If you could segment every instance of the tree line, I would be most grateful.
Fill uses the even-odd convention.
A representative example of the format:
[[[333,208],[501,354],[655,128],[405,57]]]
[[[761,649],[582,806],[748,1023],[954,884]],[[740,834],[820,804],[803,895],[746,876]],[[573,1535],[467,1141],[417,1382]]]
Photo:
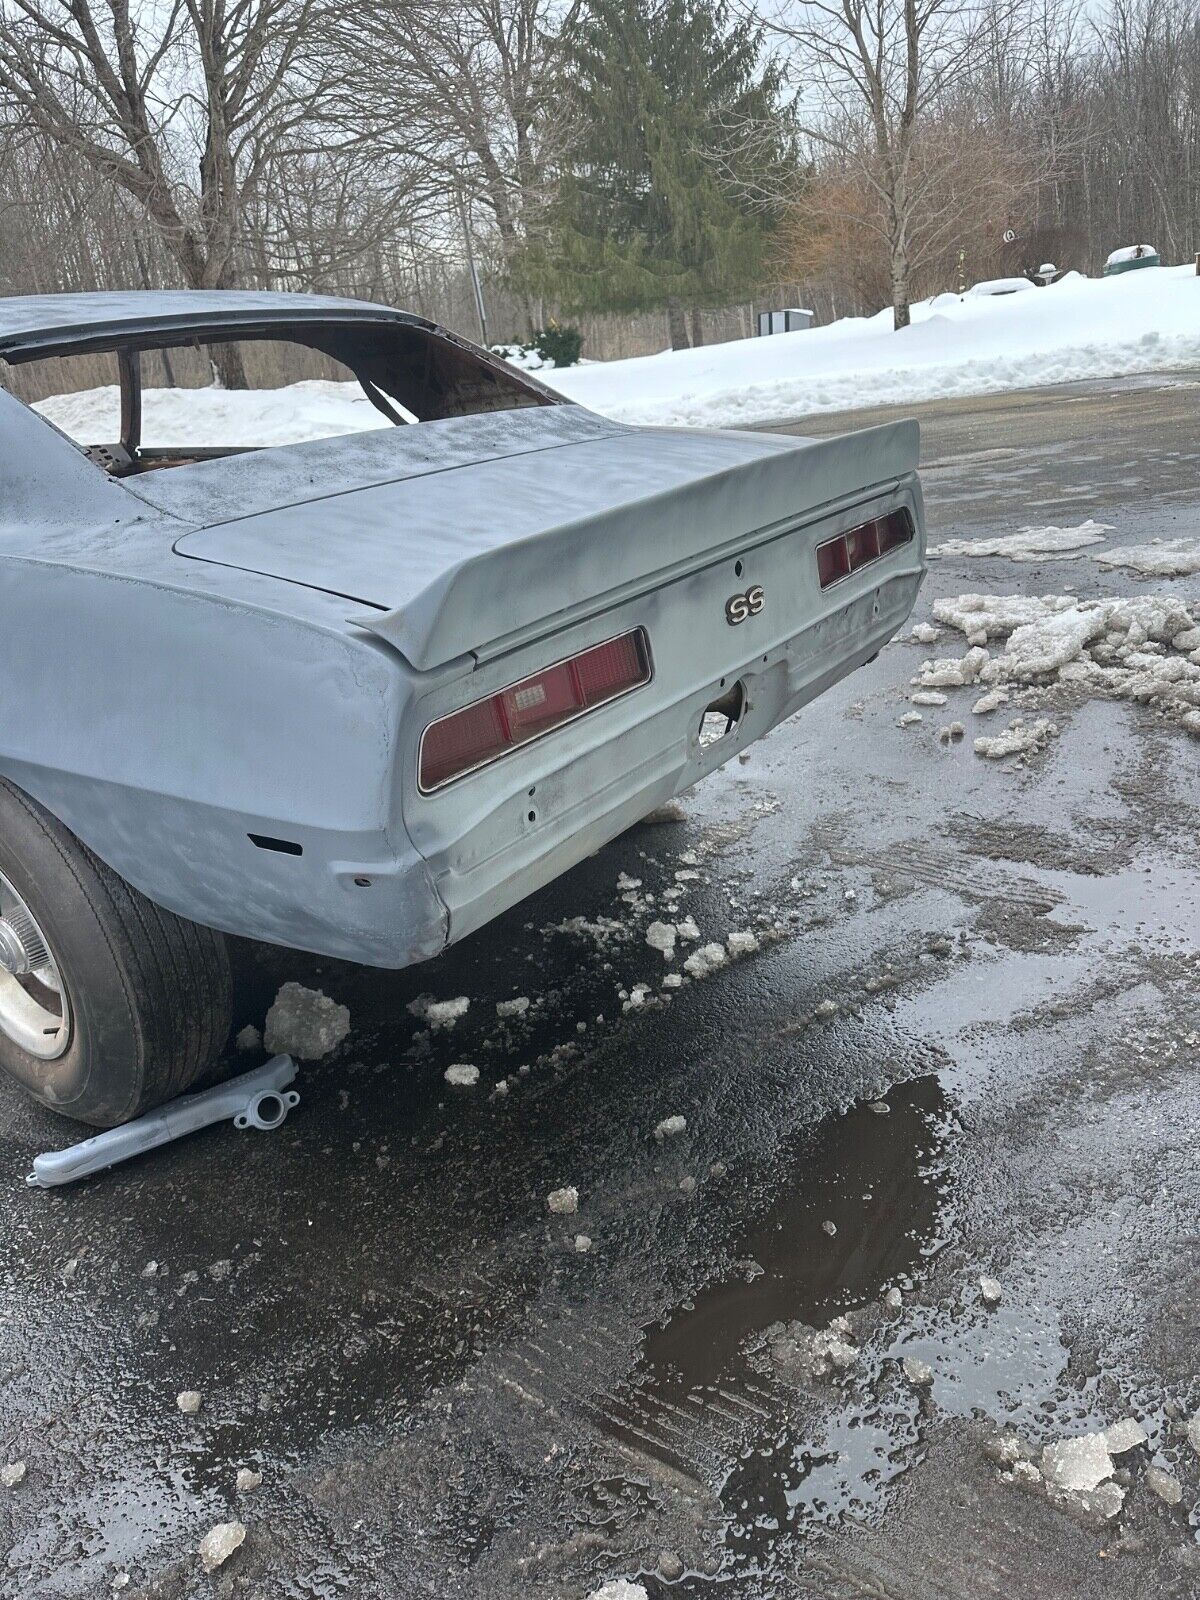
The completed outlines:
[[[458,0],[0,0],[0,294],[147,286],[304,288],[408,304],[436,315],[469,258],[505,311],[495,336],[516,337],[581,312],[661,313],[673,347],[701,341],[703,312],[768,295],[777,283],[800,284],[832,315],[869,313],[889,304],[900,328],[918,297],[1043,264],[1095,272],[1114,246],[1147,241],[1175,260],[1200,251],[1200,0],[938,0]],[[220,375],[229,385],[246,381],[232,346]]]

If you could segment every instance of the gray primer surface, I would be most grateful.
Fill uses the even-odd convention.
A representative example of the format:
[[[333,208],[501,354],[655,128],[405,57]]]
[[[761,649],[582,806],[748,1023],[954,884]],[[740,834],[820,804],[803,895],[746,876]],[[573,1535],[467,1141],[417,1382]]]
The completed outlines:
[[[568,404],[451,420],[265,451],[114,481],[36,414],[0,392],[0,666],[8,692],[0,719],[0,772],[40,801],[153,901],[225,931],[390,967],[431,955],[584,857],[874,654],[907,616],[925,568],[916,425],[900,424],[830,441],[624,428]],[[574,651],[638,625],[650,634],[653,683],[429,797],[416,791],[417,745],[427,722]],[[816,586],[816,541],[899,503],[911,507],[919,535],[911,545],[824,593]],[[695,735],[703,709],[731,674],[744,680],[749,704],[735,735],[703,751]],[[743,629],[726,625],[724,598],[754,581],[766,586],[767,608]],[[165,298],[113,297],[106,315],[145,327]],[[0,304],[0,329],[29,331],[36,318]],[[302,855],[256,849],[250,833],[293,841]],[[39,313],[58,338],[71,311]]]

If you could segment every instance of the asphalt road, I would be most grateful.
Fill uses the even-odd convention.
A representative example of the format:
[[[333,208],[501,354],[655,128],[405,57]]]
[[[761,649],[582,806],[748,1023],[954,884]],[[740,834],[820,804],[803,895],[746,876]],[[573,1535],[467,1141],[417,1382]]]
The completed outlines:
[[[581,1597],[607,1577],[639,1575],[652,1596],[921,1600],[1200,1595],[1200,1461],[1179,1430],[1200,1404],[1198,745],[1145,708],[1060,695],[1057,739],[1026,767],[992,763],[936,738],[936,717],[900,730],[906,684],[927,650],[901,642],[688,797],[686,822],[643,825],[441,961],[395,976],[252,949],[239,950],[240,1021],[258,1020],[283,978],[315,984],[349,1006],[354,1030],[339,1056],[303,1071],[301,1108],[272,1136],[214,1130],[66,1193],[31,1193],[22,1181],[31,1154],[71,1134],[0,1087],[0,1458],[27,1464],[23,1483],[0,1491],[0,1592],[24,1597],[143,1596]],[[1200,530],[1200,378],[1087,385],[922,408],[931,537],[1094,516],[1129,542]],[[1042,1444],[1134,1414],[1151,1442],[1120,1458],[1129,1490],[1119,1517],[1102,1523],[1001,1477],[988,1452],[1002,1427]],[[1024,565],[980,558],[935,561],[917,608],[965,590],[1200,595],[1200,579],[1139,581],[1081,560]],[[757,928],[763,947],[666,1000],[625,1009],[621,994],[665,971],[643,928],[673,896],[710,939]],[[849,1315],[845,1371],[814,1375],[808,1334]],[[472,1000],[454,1031],[428,1034],[407,1007],[421,993]],[[209,1527],[238,1516],[246,1543],[211,1577],[195,1550]],[[1168,1507],[1146,1483],[1152,1461],[1179,1478],[1183,1502]],[[464,1060],[482,1069],[477,1089],[449,1090],[443,1069]],[[579,1215],[551,1217],[545,1195],[576,1185]],[[821,433],[883,419],[866,412],[795,425]],[[932,1384],[913,1385],[898,1364],[906,1354],[930,1365]],[[619,919],[626,931],[598,940],[575,920]],[[1001,1280],[1000,1308],[981,1304],[979,1274]],[[500,1021],[495,1002],[525,995],[525,1017]],[[656,1123],[678,1113],[687,1131],[656,1142]],[[204,1396],[197,1416],[176,1409],[185,1388]],[[944,713],[972,724],[968,689]],[[234,1489],[241,1467],[263,1473],[253,1492]]]

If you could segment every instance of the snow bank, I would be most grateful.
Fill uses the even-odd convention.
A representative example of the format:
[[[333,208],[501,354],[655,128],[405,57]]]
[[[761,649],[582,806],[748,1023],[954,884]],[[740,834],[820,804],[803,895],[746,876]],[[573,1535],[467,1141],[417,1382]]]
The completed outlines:
[[[370,403],[357,383],[311,380],[276,389],[231,391],[214,388],[191,389],[147,388],[143,391],[143,444],[156,447],[216,446],[275,446],[393,426]],[[53,396],[34,407],[64,432],[84,445],[115,440],[119,435],[119,391],[114,385],[74,394]]]
[[[1017,293],[942,294],[912,308],[912,327],[894,332],[890,308],[872,317],[843,319],[826,327],[620,361],[588,363],[538,374],[567,397],[625,422],[723,427],[861,406],[980,394],[1074,380],[1200,366],[1200,279],[1190,267],[1149,269],[1096,280],[1071,273],[1050,286]],[[243,392],[149,388],[144,392],[144,437],[149,445],[277,445],[389,425],[355,385],[312,380],[276,390]],[[117,437],[118,393],[111,387],[47,399],[37,409],[84,444]]]
[[[890,308],[871,318],[842,320],[826,327],[554,372],[542,376],[561,392],[602,413],[634,423],[727,426],[852,407],[978,394],[1074,380],[1187,367],[1200,362],[1200,278],[1190,266],[1133,272],[1101,280],[1069,274],[1048,287],[1008,295],[941,295],[912,308],[912,327],[893,332]]]

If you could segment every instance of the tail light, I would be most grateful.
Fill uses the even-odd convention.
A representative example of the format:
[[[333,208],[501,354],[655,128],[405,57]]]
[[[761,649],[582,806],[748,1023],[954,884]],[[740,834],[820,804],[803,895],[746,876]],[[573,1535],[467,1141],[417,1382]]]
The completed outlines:
[[[421,792],[431,792],[476,769],[649,681],[650,661],[646,632],[639,628],[581,652],[431,723],[424,731],[420,746],[418,781]]]
[[[910,542],[913,536],[912,520],[907,510],[900,509],[863,524],[818,545],[816,551],[819,582],[823,589],[901,545]]]

